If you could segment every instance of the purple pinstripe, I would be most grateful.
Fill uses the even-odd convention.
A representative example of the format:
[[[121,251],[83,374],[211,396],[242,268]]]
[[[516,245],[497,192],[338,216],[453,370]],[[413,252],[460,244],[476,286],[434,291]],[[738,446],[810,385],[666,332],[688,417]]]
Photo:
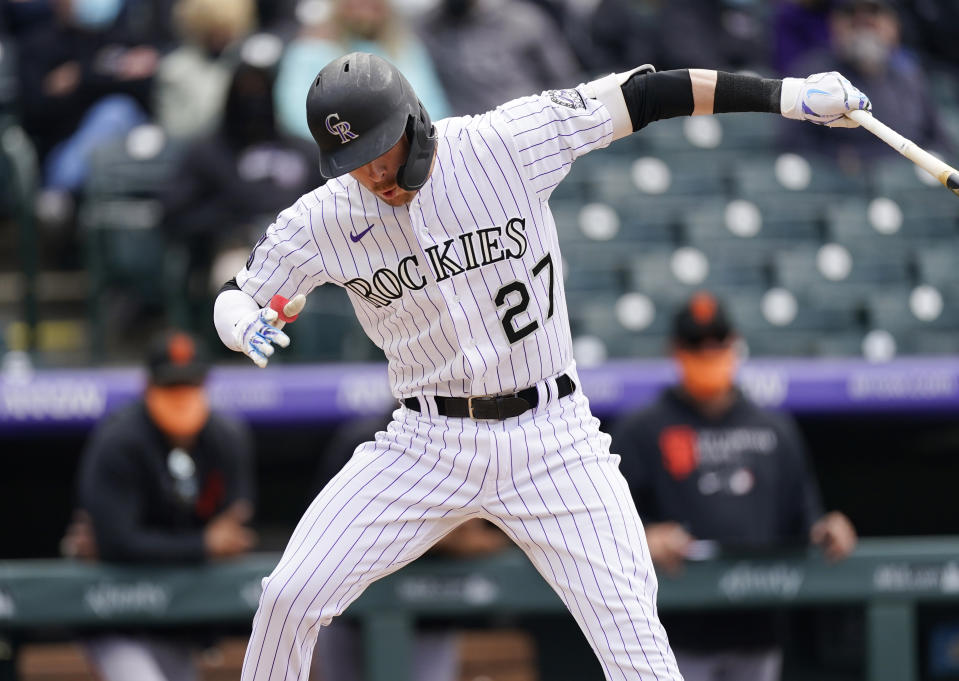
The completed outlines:
[[[595,536],[599,545],[602,558],[602,564],[606,565],[608,574],[621,606],[624,611],[627,609],[621,593],[612,574],[612,570],[609,567],[609,561],[606,559],[605,552],[602,547],[602,542],[599,537],[599,532],[596,527],[594,517],[590,518]],[[585,501],[580,490],[568,468],[567,463],[563,460],[563,467],[570,481],[571,485],[576,492],[581,502],[586,505]],[[582,469],[594,490],[599,498],[599,494],[592,477],[589,472],[588,461],[580,454],[581,459],[583,459],[583,464]],[[642,644],[638,633],[635,628],[635,623],[631,621],[630,623],[632,627],[635,638],[643,653],[647,666],[651,666],[646,651],[642,648]],[[611,536],[615,536],[615,532],[608,511],[608,507],[602,504],[603,512],[610,527],[610,532]],[[619,561],[621,570],[625,573],[619,549],[618,543],[614,543],[617,553],[617,557]],[[568,432],[572,432],[565,415],[565,406],[564,411],[560,416],[561,420],[566,424]],[[619,632],[625,648],[626,644],[621,630]],[[579,453],[579,449],[574,443],[573,450]],[[654,670],[654,676],[658,681],[660,677]],[[582,431],[583,429],[582,422],[577,424]],[[596,577],[594,567],[594,580],[599,581]],[[640,599],[641,606],[645,612],[645,609]],[[554,438],[555,436],[555,428],[554,430]],[[647,622],[649,621],[647,614]]]

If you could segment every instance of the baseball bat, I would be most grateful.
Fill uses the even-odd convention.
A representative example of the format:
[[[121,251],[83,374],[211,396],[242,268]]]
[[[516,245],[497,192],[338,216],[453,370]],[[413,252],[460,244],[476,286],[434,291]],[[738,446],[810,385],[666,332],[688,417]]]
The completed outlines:
[[[298,294],[292,299],[288,299],[278,294],[272,297],[270,301],[269,307],[278,313],[278,317],[276,321],[271,324],[277,328],[282,330],[286,323],[295,321],[299,314],[304,308],[306,301],[306,297],[302,294]]]
[[[846,115],[917,165],[928,172],[955,194],[959,197],[959,171],[928,152],[890,128],[876,118],[869,112],[862,110],[856,110],[846,113]]]

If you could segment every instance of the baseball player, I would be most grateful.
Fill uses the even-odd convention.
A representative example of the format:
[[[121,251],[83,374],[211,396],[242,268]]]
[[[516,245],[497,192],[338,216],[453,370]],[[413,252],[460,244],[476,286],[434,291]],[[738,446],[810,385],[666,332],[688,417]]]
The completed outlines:
[[[243,681],[306,680],[316,631],[344,610],[373,581],[401,568],[466,519],[484,518],[504,529],[568,606],[600,660],[607,680],[681,680],[656,608],[657,584],[641,525],[625,481],[583,393],[573,360],[557,231],[546,201],[576,158],[666,117],[739,111],[763,111],[832,126],[851,126],[845,111],[870,108],[868,99],[837,72],[776,80],[698,69],[653,72],[646,66],[567,89],[517,99],[481,115],[442,119],[434,124],[401,73],[385,59],[354,52],[325,65],[311,85],[306,105],[309,126],[319,148],[321,172],[329,181],[281,213],[253,249],[246,265],[218,295],[213,316],[221,340],[261,366],[290,339],[273,324],[284,320],[267,304],[276,293],[294,301],[322,283],[344,286],[366,333],[386,354],[392,391],[400,403],[388,428],[363,445],[307,508],[274,572],[266,578],[243,668]]]

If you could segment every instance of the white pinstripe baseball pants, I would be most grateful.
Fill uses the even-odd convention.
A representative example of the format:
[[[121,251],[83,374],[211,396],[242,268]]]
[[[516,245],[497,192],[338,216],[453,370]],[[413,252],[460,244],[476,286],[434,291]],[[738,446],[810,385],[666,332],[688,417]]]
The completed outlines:
[[[398,408],[386,432],[377,433],[374,441],[360,446],[344,468],[315,499],[298,524],[277,567],[265,582],[244,663],[242,681],[306,681],[317,628],[342,612],[372,582],[411,562],[466,518],[483,517],[498,525],[521,547],[573,614],[600,660],[608,681],[682,681],[655,608],[657,585],[640,522],[625,481],[618,469],[618,457],[609,453],[609,440],[589,411],[587,399],[578,390],[573,395],[541,406],[519,417],[500,422],[448,419]]]

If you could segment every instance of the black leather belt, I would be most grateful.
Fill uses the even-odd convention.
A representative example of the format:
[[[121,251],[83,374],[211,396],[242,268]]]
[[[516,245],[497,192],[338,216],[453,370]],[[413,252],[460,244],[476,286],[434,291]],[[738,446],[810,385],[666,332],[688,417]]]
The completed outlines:
[[[477,420],[502,420],[520,415],[537,406],[539,402],[539,394],[537,388],[533,386],[514,393],[500,395],[464,398],[458,397],[435,396],[434,399],[439,415],[457,418],[471,418]],[[575,391],[576,385],[568,375],[563,374],[554,379],[558,392],[556,399],[566,397]],[[400,401],[408,408],[418,412],[422,411],[419,398],[409,397]],[[549,382],[546,382],[546,388],[549,395]]]

